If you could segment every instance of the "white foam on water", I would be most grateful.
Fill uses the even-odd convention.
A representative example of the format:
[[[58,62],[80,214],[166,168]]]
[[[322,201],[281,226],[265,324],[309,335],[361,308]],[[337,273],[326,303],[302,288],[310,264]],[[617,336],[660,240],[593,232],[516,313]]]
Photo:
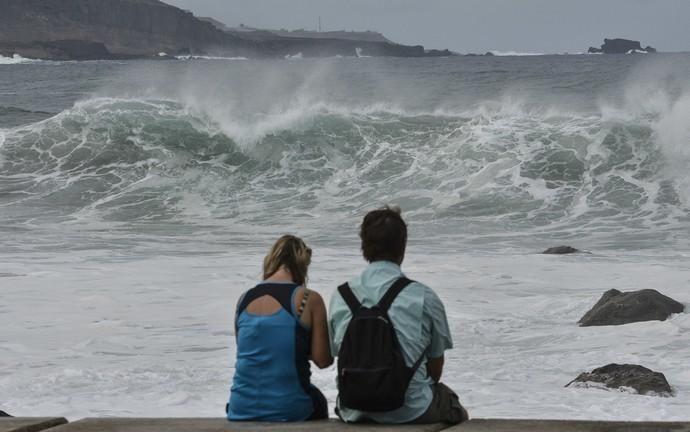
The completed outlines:
[[[5,57],[0,55],[0,65],[11,65],[15,64],[34,63],[41,62],[41,60],[32,59],[28,59],[21,56],[15,53],[12,57]]]
[[[548,54],[533,52],[529,52],[509,51],[490,51],[493,55],[498,56],[541,56],[546,55]]]
[[[359,47],[356,47],[355,49],[355,53],[357,58],[370,58],[373,56],[364,55],[363,53],[363,49]]]
[[[232,318],[237,297],[258,280],[260,263],[268,241],[195,256],[193,250],[208,249],[212,236],[201,236],[189,241],[154,246],[165,256],[119,259],[115,253],[75,252],[35,259],[29,254],[2,254],[0,271],[12,270],[18,276],[3,279],[3,331],[0,341],[0,405],[14,415],[56,415],[74,419],[89,416],[222,416],[233,373],[235,354]],[[434,250],[421,247],[412,224],[412,244],[404,268],[408,275],[433,287],[445,303],[455,347],[447,352],[443,381],[455,389],[473,417],[689,421],[690,379],[686,366],[690,360],[690,347],[685,336],[690,329],[689,314],[679,314],[664,322],[637,323],[624,326],[579,328],[575,323],[609,287],[628,290],[654,287],[687,304],[690,300],[687,294],[690,267],[686,258],[637,255],[553,257],[523,252],[481,254]],[[563,387],[580,373],[613,362],[639,364],[664,373],[675,390],[675,397],[661,398],[609,391]],[[329,299],[338,284],[360,271],[364,265],[354,241],[350,246],[316,246],[310,277],[312,287]],[[333,366],[324,371],[314,370],[313,382],[323,390],[332,408],[336,395]]]
[[[215,56],[193,55],[180,55],[175,57],[180,60],[213,60],[226,61],[245,60],[249,59],[245,57],[229,57]]]

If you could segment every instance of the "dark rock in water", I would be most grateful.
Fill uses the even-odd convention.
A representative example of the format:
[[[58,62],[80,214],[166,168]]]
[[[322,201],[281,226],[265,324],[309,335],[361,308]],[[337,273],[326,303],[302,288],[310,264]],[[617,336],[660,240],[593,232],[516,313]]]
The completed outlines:
[[[543,252],[543,254],[569,254],[581,252],[579,250],[569,246],[559,246],[557,247],[553,247],[548,249]]]
[[[495,54],[493,52],[489,51],[485,53],[484,56],[495,56]]]
[[[654,290],[648,289],[624,293],[613,289],[606,292],[590,311],[585,314],[578,322],[580,326],[596,326],[619,325],[636,322],[659,320],[664,321],[672,314],[684,312],[684,305]]]
[[[10,415],[4,411],[0,410],[0,417],[13,417]]]
[[[590,53],[619,54],[623,54],[639,52],[644,53],[655,53],[656,49],[649,46],[643,49],[639,41],[616,38],[618,39],[605,39],[603,45],[599,48],[590,47],[588,51]]]
[[[639,41],[635,41],[623,39],[605,39],[604,44],[601,48],[604,53],[611,54],[623,54],[627,53],[631,51],[643,51],[642,47]]]
[[[630,388],[635,390],[638,394],[669,397],[674,395],[671,387],[663,374],[638,365],[625,364],[621,365],[617,364],[611,364],[595,369],[592,372],[580,374],[575,380],[565,386],[582,386],[587,387],[587,383],[599,383],[603,384],[608,388],[620,389],[623,388]]]

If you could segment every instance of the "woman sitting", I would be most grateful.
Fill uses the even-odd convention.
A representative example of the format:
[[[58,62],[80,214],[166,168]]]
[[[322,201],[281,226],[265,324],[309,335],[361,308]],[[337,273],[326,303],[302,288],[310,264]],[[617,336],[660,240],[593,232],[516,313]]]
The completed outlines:
[[[311,259],[311,251],[300,238],[288,235],[279,239],[265,258],[263,267],[264,281],[248,291],[240,298],[235,315],[235,324],[237,347],[237,358],[229,402],[226,409],[228,419],[232,421],[266,421],[287,422],[324,419],[328,417],[327,402],[322,393],[310,383],[310,359],[320,368],[328,367],[334,362],[330,352],[326,310],[322,297],[317,293],[306,288],[307,272]]]

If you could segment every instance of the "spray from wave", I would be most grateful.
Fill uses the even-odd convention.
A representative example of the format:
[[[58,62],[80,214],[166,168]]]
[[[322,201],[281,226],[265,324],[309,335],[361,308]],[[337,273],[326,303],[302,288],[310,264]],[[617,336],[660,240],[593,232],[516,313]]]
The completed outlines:
[[[313,94],[314,77],[308,77],[287,92],[280,82],[247,93],[235,88],[214,99],[211,89],[199,92],[192,86],[181,86],[173,99],[99,97],[86,100],[48,120],[3,132],[0,206],[16,218],[58,217],[67,220],[153,221],[180,220],[202,223],[229,219],[244,223],[272,223],[276,214],[295,221],[321,219],[336,220],[342,212],[355,212],[390,201],[402,205],[413,219],[431,221],[442,235],[532,235],[536,232],[564,236],[676,229],[688,218],[687,184],[688,136],[687,116],[690,92],[640,112],[625,106],[603,107],[600,112],[578,113],[553,108],[543,109],[514,98],[484,102],[466,110],[410,110],[384,104],[338,104]]]

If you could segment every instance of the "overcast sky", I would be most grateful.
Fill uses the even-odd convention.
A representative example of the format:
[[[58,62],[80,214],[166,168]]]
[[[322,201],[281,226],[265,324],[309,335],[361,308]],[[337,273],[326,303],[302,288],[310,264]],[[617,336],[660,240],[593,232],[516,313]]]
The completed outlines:
[[[640,40],[644,46],[651,45],[663,51],[690,51],[690,0],[163,0],[168,3],[190,10],[199,16],[211,16],[231,26],[242,24],[261,28],[316,29],[320,15],[323,30],[377,30],[396,42],[407,44],[421,44],[428,48],[447,48],[460,52],[484,52],[489,50],[552,53],[575,52],[585,51],[589,46],[599,46],[605,37],[621,37]]]

